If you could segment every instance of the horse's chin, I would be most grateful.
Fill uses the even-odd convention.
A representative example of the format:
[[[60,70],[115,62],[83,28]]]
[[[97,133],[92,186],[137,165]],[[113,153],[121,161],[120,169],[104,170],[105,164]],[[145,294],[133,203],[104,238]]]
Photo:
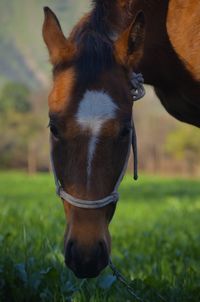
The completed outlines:
[[[83,279],[88,278],[86,279],[94,278],[98,277],[103,270],[107,267],[108,263],[108,262],[103,265],[105,266],[100,268],[102,269],[95,269],[92,267],[88,267],[88,268],[84,270],[80,270],[79,268],[71,267],[67,261],[65,261],[66,266],[71,270],[78,279]]]
[[[88,272],[83,273],[75,272],[73,270],[74,275],[79,279],[83,279],[88,278],[86,279],[90,278],[89,279],[98,277],[100,275],[101,271],[98,271],[94,273],[89,273],[91,272],[87,273]]]

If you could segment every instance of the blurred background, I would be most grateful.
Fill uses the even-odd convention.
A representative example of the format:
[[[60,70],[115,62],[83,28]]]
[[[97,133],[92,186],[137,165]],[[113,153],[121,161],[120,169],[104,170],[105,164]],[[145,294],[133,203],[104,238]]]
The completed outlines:
[[[0,166],[0,170],[15,169],[25,170],[32,174],[38,171],[49,171],[48,119],[47,97],[51,86],[51,67],[48,61],[48,54],[42,39],[41,31],[43,20],[43,6],[50,6],[56,13],[61,23],[64,32],[66,36],[77,20],[89,9],[91,1],[85,0],[28,0],[0,0]],[[189,176],[193,177],[200,175],[200,160],[199,156],[200,146],[200,132],[197,128],[178,122],[166,113],[156,97],[151,87],[146,87],[147,93],[146,97],[134,106],[134,117],[138,136],[139,166],[140,170],[150,173]]]

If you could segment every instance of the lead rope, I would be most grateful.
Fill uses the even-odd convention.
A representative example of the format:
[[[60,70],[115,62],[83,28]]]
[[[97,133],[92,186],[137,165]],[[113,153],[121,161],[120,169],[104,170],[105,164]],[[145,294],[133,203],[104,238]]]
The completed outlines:
[[[142,74],[140,73],[135,73],[133,72],[130,78],[130,81],[133,88],[131,91],[131,92],[133,99],[134,102],[143,98],[145,94],[145,90],[143,85],[144,83],[144,79]],[[132,145],[133,153],[134,167],[133,166],[134,175],[133,177],[135,181],[136,180],[138,179],[138,161],[137,142],[137,138],[135,126],[133,119],[132,122],[132,130],[133,128],[132,135]]]
[[[110,267],[112,271],[114,276],[116,277],[118,281],[124,285],[127,290],[136,300],[142,302],[146,302],[135,293],[133,288],[131,287],[129,283],[117,269],[113,264],[111,260],[111,258],[109,262],[109,267]]]
[[[137,295],[134,291],[133,287],[130,284],[124,277],[117,269],[112,262],[110,258],[109,262],[109,266],[113,273],[113,274],[120,283],[122,283],[127,290],[133,298],[134,297],[137,301],[142,302],[149,302],[149,300],[144,300]],[[155,293],[160,300],[164,302],[167,302],[167,300],[160,294],[156,292]]]
[[[145,94],[145,90],[143,84],[144,84],[144,80],[142,75],[140,72],[139,74],[133,73],[131,77],[131,83],[133,87],[131,91],[133,98],[134,102],[142,98]],[[109,261],[109,266],[117,280],[123,284],[127,290],[131,295],[133,297],[138,301],[140,302],[144,302],[144,300],[137,295],[134,291],[130,284],[124,277],[117,269],[112,262],[111,258]],[[133,151],[134,169],[133,167],[134,173],[134,180],[138,180],[138,161],[137,142],[137,138],[135,126],[133,119],[132,122],[132,147]]]
[[[134,173],[133,173],[134,175],[133,176],[134,180],[138,180],[138,160],[137,143],[137,138],[135,126],[134,122],[132,122],[132,141],[133,157],[133,162],[134,160],[133,166],[134,164],[133,169]]]

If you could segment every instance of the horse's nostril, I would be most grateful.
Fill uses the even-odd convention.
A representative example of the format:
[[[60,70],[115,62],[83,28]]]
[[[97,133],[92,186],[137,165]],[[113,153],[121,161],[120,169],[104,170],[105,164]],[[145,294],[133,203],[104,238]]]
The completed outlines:
[[[82,246],[77,243],[77,241],[71,240],[69,240],[66,245],[65,254],[65,262],[68,267],[74,272],[77,277],[82,278],[89,278],[97,276],[101,270],[107,266],[108,262],[108,250],[106,244],[107,243],[102,240],[95,243],[92,247]]]

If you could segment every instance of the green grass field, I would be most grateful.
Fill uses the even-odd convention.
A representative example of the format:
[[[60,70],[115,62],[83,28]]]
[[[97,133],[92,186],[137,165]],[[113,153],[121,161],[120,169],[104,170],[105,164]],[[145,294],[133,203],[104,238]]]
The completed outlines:
[[[115,264],[124,275],[130,280],[136,294],[145,302],[155,302],[159,301],[174,302],[200,302],[200,181],[154,177],[141,177],[137,183],[132,181],[131,177],[127,176],[120,187],[121,199],[110,228],[112,236],[112,257]],[[64,213],[61,202],[55,197],[53,178],[46,174],[41,174],[31,177],[21,173],[0,173],[0,302],[49,301],[99,302],[106,301],[112,302],[137,301],[131,297],[120,283],[113,278],[110,269],[106,269],[100,277],[94,280],[77,280],[70,271],[66,269],[63,263],[63,239],[65,223]]]

